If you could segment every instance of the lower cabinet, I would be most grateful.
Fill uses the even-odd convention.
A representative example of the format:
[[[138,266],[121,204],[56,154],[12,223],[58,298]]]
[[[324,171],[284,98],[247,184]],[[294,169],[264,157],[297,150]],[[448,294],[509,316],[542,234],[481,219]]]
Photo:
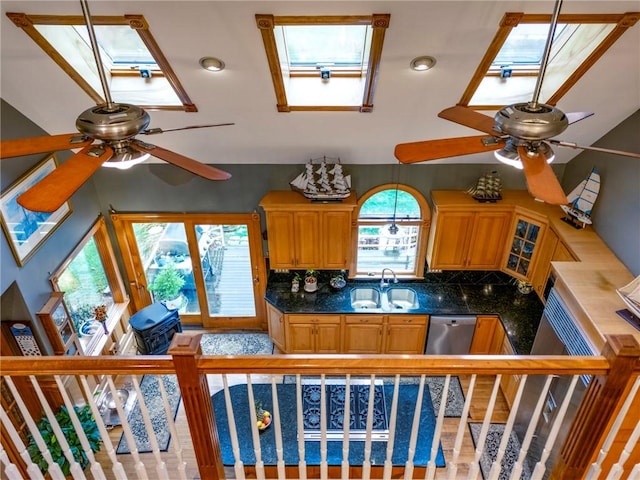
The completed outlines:
[[[287,315],[286,346],[286,352],[291,354],[302,353],[340,353],[341,323],[341,315]]]
[[[519,385],[521,379],[521,375],[503,375],[501,379],[500,386],[509,408],[512,408],[513,404]],[[507,336],[504,334],[503,344],[501,353],[504,355],[516,355]]]
[[[345,315],[345,327],[343,347],[343,352],[351,354],[377,354],[382,352],[383,328],[384,315]]]
[[[428,315],[390,315],[387,322],[384,343],[384,353],[393,354],[423,354],[425,349],[425,345],[428,321]]]
[[[477,315],[476,325],[469,353],[472,354],[487,355],[498,354],[502,353],[502,345],[505,334],[500,320],[497,316],[491,315]]]
[[[271,305],[267,304],[269,335],[275,346],[283,353],[297,354],[316,353],[377,354],[383,353],[394,354],[424,354],[429,315],[407,315],[403,314],[385,315],[367,314],[363,315],[317,314],[285,314]]]

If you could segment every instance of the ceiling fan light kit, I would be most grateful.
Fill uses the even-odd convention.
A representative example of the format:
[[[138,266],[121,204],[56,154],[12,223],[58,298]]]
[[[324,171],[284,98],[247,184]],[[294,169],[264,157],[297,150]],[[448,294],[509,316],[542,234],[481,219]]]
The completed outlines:
[[[411,69],[417,71],[425,71],[430,69],[434,67],[436,63],[436,59],[431,56],[419,56],[410,61],[410,65]]]

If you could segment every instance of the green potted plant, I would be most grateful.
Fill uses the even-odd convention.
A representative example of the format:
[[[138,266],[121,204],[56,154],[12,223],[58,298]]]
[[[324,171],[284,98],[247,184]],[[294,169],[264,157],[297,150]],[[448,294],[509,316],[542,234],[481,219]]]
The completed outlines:
[[[170,264],[159,272],[148,289],[153,292],[155,301],[159,301],[172,302],[180,296],[180,289],[184,286],[185,282],[184,276],[179,272],[175,268],[172,264]]]
[[[76,460],[83,469],[88,466],[89,460],[81,444],[78,436],[74,428],[67,408],[62,406],[55,417]],[[61,468],[64,475],[69,477],[71,466],[64,454],[63,449],[53,431],[49,420],[45,415],[37,424],[38,429],[53,459]],[[101,441],[100,433],[89,406],[84,406],[74,408],[93,453],[100,449]],[[27,449],[32,460],[40,469],[44,473],[48,470],[49,466],[37,445],[33,436],[29,433],[29,443]]]

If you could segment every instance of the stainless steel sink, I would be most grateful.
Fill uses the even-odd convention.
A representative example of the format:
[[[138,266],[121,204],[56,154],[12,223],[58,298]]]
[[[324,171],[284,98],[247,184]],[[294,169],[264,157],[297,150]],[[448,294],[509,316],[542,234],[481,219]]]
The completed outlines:
[[[386,291],[387,298],[390,309],[414,309],[419,307],[417,292],[410,288],[393,288]]]
[[[366,288],[355,288],[351,290],[350,295],[352,308],[357,309],[376,309],[381,307],[381,302],[380,293],[377,289],[371,288]]]

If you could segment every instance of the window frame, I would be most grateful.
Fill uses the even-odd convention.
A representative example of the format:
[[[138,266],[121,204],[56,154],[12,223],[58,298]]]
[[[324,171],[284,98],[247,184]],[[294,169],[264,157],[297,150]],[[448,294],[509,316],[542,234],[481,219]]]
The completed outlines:
[[[256,24],[261,33],[275,91],[278,112],[305,111],[348,111],[371,112],[373,108],[373,99],[379,70],[384,37],[390,21],[390,14],[381,14],[346,16],[276,16],[269,14],[255,14]],[[287,98],[283,73],[274,31],[276,26],[292,26],[295,25],[370,25],[372,29],[371,45],[368,59],[363,96],[361,105],[320,106],[306,105],[289,105]],[[357,69],[343,71],[336,75],[345,77],[350,76],[361,77]],[[294,72],[293,76],[319,76],[318,73]]]
[[[154,71],[155,75],[164,77],[171,86],[182,105],[138,105],[142,108],[153,110],[164,110],[192,112],[198,112],[197,108],[188,95],[153,36],[143,15],[135,14],[128,14],[121,16],[92,16],[93,24],[99,26],[128,26],[136,31],[162,71],[162,74]],[[56,26],[85,25],[84,17],[79,15],[30,15],[23,13],[6,12],[7,16],[17,27],[21,29],[68,75],[98,104],[104,104],[105,100],[67,61],[46,39],[35,27],[35,25],[51,25]],[[120,71],[116,70],[113,76],[120,76]]]
[[[420,218],[415,220],[408,220],[396,219],[397,223],[403,226],[418,226],[420,230],[416,250],[416,261],[413,273],[398,274],[398,278],[411,279],[423,279],[426,265],[426,253],[431,223],[431,211],[428,203],[423,194],[416,189],[404,184],[390,183],[377,186],[369,190],[359,198],[353,214],[352,244],[349,277],[353,279],[373,278],[366,272],[357,272],[359,243],[358,232],[360,226],[387,224],[388,220],[376,219],[360,219],[360,212],[362,207],[372,196],[386,190],[399,190],[407,193],[414,197],[420,207]]]
[[[124,314],[128,316],[129,298],[117,265],[117,261],[108,234],[105,218],[101,215],[71,252],[49,278],[53,291],[60,292],[59,279],[72,262],[83,250],[90,240],[94,240],[111,292],[114,304],[108,309],[106,324],[109,331],[113,333],[119,330],[115,327],[120,323]],[[85,355],[96,355],[100,353],[108,337],[107,335],[95,335],[87,342],[81,341]],[[126,327],[121,329],[126,332]]]
[[[616,41],[629,28],[635,25],[640,18],[640,12],[629,12],[621,14],[559,14],[557,23],[568,24],[615,24],[614,28],[592,52],[544,103],[554,106]],[[549,24],[551,20],[551,14],[527,14],[520,12],[506,12],[500,21],[498,30],[470,81],[458,104],[477,110],[496,110],[502,108],[503,104],[499,105],[469,105],[484,77],[500,75],[491,68],[494,60],[514,27],[522,23],[544,23]],[[519,73],[514,70],[513,75],[536,76],[539,74],[530,70]]]

